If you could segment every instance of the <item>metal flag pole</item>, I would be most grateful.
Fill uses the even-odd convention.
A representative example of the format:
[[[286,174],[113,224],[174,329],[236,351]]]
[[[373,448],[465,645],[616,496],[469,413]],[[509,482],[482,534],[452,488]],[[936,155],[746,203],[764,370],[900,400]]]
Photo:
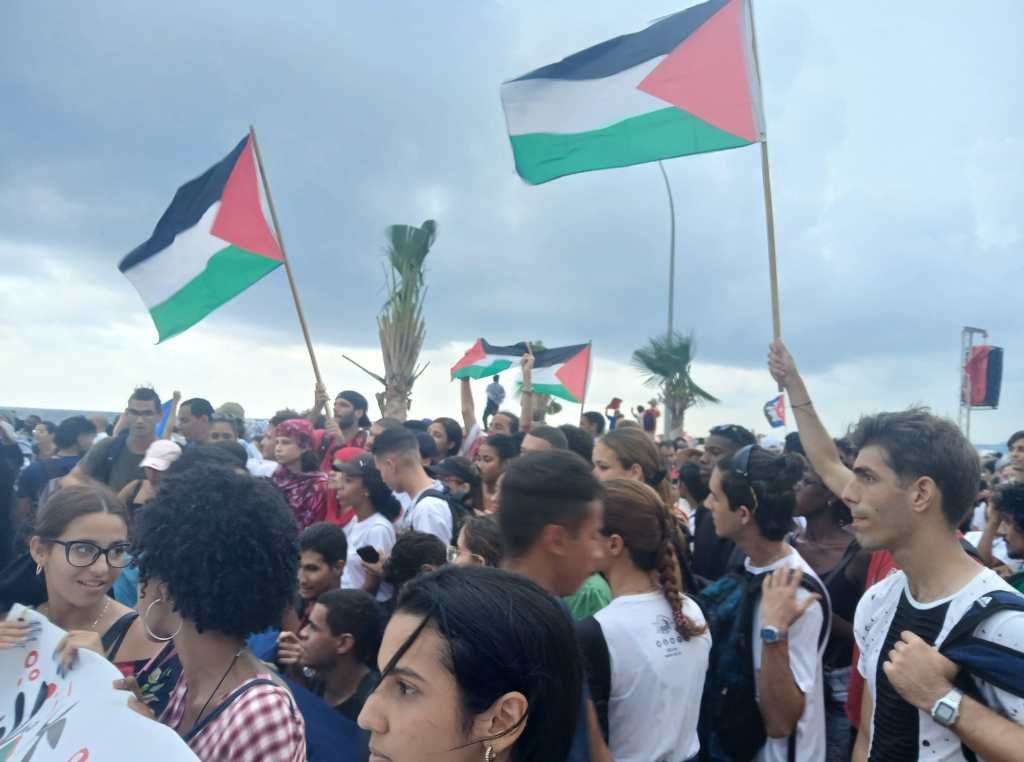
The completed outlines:
[[[300,324],[314,372],[317,384],[322,387],[323,383],[309,333],[302,306],[277,218],[276,211],[262,159],[254,128],[252,125],[249,131],[264,190],[266,195],[276,237],[281,250],[284,264],[290,288]]]
[[[668,298],[667,336],[670,341],[674,330],[674,299],[675,265],[676,221],[674,207],[674,201],[668,177],[663,163],[660,159],[657,163],[662,175],[665,185],[668,199],[670,219],[670,245]]]

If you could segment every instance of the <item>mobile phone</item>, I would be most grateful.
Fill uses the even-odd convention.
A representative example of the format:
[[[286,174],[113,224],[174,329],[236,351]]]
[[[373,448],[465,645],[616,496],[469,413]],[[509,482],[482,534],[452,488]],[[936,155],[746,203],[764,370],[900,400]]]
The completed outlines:
[[[380,556],[377,550],[371,546],[367,545],[359,548],[356,550],[357,554],[360,558],[368,563],[376,563],[380,560]]]

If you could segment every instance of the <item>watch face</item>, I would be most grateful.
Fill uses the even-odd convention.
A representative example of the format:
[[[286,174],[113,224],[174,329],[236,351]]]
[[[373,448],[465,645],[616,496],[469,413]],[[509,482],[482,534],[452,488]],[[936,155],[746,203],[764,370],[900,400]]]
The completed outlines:
[[[775,643],[780,639],[777,631],[774,628],[766,627],[761,629],[761,639],[767,643]]]
[[[944,703],[940,703],[936,708],[935,715],[935,719],[942,724],[947,724],[951,723],[955,715],[955,710],[951,705]]]

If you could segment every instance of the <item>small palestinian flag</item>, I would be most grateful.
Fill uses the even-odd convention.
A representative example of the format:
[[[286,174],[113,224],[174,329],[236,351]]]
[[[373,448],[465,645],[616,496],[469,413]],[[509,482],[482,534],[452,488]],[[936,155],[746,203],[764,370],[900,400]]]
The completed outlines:
[[[478,339],[476,343],[468,350],[461,360],[452,367],[451,372],[452,379],[470,378],[475,379],[484,378],[498,374],[520,363],[522,357],[529,352],[529,346],[523,342],[509,346],[501,346],[491,345],[483,339]]]
[[[759,84],[752,42],[752,18],[749,0],[711,0],[661,19],[642,31],[611,39],[503,84],[501,95],[517,171],[526,182],[537,185],[565,175],[746,146],[761,139],[764,127]]]
[[[270,217],[250,136],[246,136],[227,157],[179,189],[148,240],[130,253],[119,264],[120,271],[132,282],[150,313],[162,341],[181,333],[284,263],[284,258],[269,221]]]
[[[786,425],[785,396],[781,394],[765,403],[763,408],[765,416],[770,426],[774,428],[784,427]]]
[[[591,369],[591,343],[542,350],[536,352],[532,378],[533,389],[536,394],[545,394],[579,404],[585,399]]]

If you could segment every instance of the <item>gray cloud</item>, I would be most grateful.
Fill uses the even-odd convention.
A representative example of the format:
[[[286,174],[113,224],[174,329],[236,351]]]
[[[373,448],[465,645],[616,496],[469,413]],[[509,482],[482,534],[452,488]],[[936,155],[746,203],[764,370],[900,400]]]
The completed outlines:
[[[664,329],[668,215],[660,176],[653,165],[566,178],[536,189],[514,175],[497,89],[500,81],[678,9],[668,2],[594,4],[580,1],[560,3],[311,4],[300,11],[279,2],[72,5],[53,1],[9,6],[0,36],[0,90],[8,117],[0,126],[0,228],[10,240],[81,248],[92,277],[117,279],[116,260],[147,236],[177,186],[225,154],[251,122],[257,124],[282,222],[315,336],[338,343],[374,343],[382,291],[382,231],[386,224],[437,217],[442,232],[429,261],[428,343],[434,346],[470,331],[499,341],[541,337],[551,344],[592,338],[603,352],[623,358],[649,335]],[[790,1],[757,5],[775,195],[785,334],[814,370],[859,357],[922,358],[956,350],[960,325],[977,322],[1001,331],[1010,370],[1020,368],[1009,348],[1024,348],[1014,296],[1021,274],[1022,144],[1015,138],[1024,100],[1016,78],[1024,59],[1016,38],[1024,6],[1004,0],[966,17],[959,2],[845,5]],[[763,212],[757,147],[669,162],[679,213],[677,327],[698,333],[702,358],[725,365],[758,365],[770,333]],[[272,341],[295,341],[294,320],[280,273],[211,319],[223,323],[252,323]]]

